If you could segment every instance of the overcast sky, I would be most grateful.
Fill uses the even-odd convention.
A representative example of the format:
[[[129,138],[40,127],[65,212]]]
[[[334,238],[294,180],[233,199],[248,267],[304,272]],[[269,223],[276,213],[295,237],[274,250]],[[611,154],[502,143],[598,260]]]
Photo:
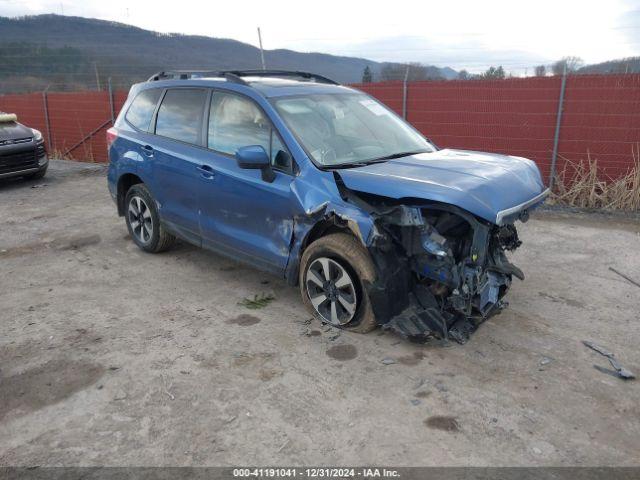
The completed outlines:
[[[640,55],[640,0],[542,0],[528,1],[506,0],[462,1],[450,0],[386,1],[382,2],[276,0],[198,1],[163,2],[156,0],[90,0],[76,1],[0,0],[0,16],[13,16],[46,13],[83,16],[116,21],[162,32],[173,32],[230,38],[257,45],[256,27],[261,26],[265,49],[288,48],[300,51],[318,51],[341,55],[358,56],[380,61],[413,61],[474,71],[484,70],[489,65],[503,65],[508,72],[523,73],[524,69],[569,55],[581,56],[587,63]]]

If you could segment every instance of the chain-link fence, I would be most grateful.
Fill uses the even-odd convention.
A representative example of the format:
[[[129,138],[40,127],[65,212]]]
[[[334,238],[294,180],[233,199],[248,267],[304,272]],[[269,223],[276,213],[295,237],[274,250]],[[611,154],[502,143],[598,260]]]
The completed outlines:
[[[634,166],[633,153],[640,141],[640,74],[622,75],[577,75],[545,77],[513,78],[497,80],[465,80],[367,83],[354,85],[388,105],[441,148],[445,147],[503,153],[532,158],[539,166],[548,181],[555,162],[555,172],[564,170],[567,161],[577,162],[597,158],[599,171],[607,178],[618,178]],[[63,157],[96,162],[107,162],[105,132],[126,99],[127,91],[105,91],[0,95],[0,110],[15,113],[23,123],[42,131],[50,152]]]

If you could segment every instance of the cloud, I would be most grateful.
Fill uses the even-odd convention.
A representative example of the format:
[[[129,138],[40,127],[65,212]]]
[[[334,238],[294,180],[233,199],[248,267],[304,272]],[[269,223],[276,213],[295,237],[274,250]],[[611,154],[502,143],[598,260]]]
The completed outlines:
[[[632,8],[619,15],[616,27],[621,33],[628,45],[638,54],[640,54],[640,9],[634,9]]]

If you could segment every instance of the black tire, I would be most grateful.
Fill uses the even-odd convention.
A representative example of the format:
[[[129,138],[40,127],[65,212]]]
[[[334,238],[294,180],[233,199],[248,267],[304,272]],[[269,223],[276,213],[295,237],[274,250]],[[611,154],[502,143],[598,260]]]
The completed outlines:
[[[314,261],[321,258],[329,258],[341,265],[352,276],[355,283],[357,306],[351,320],[344,324],[334,326],[358,333],[366,333],[374,329],[378,326],[369,297],[364,287],[364,282],[372,283],[376,280],[375,268],[368,252],[357,238],[351,235],[343,233],[334,233],[321,238],[315,241],[304,251],[300,264],[299,282],[302,299],[305,306],[312,315],[322,322],[331,323],[318,312],[311,302],[307,283],[307,271]]]
[[[25,178],[28,180],[35,180],[42,179],[46,174],[48,167],[48,166],[42,170],[32,174],[26,176]]]
[[[152,253],[159,253],[168,249],[174,244],[176,239],[172,234],[168,233],[159,220],[156,203],[148,189],[144,184],[135,184],[127,192],[125,199],[125,219],[128,231],[131,237],[138,247],[144,251]],[[136,219],[136,214],[130,210],[133,201],[133,207],[142,206],[144,203],[144,207],[139,209],[138,213],[144,215],[148,215],[144,222],[144,228],[136,226],[136,222],[140,224]]]

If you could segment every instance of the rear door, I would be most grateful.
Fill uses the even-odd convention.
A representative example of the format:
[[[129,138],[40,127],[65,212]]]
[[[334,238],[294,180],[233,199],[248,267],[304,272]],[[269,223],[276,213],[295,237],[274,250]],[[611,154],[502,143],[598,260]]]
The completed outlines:
[[[200,246],[199,208],[197,190],[200,177],[199,169],[204,152],[203,123],[205,109],[209,95],[209,90],[200,88],[169,88],[165,93],[157,112],[155,126],[155,136],[153,145],[143,145],[143,154],[152,159],[156,199],[159,204],[160,216],[169,228],[194,243]]]
[[[202,167],[211,171],[211,178],[202,178],[200,187],[201,229],[204,245],[273,272],[282,274],[287,264],[293,225],[291,185],[293,178],[291,156],[263,110],[251,98],[226,91],[215,91],[212,96],[207,129],[207,145],[209,150]],[[259,170],[240,169],[234,156],[238,148],[250,145],[262,145],[270,156],[276,176],[273,182],[264,181]]]

